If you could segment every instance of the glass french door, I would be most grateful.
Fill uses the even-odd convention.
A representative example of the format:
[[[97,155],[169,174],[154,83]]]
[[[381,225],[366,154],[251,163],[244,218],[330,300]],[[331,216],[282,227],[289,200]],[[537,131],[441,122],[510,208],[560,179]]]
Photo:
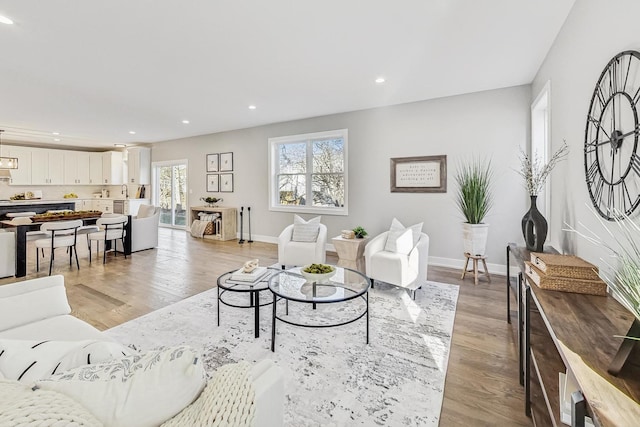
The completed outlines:
[[[188,211],[187,194],[187,160],[169,162],[155,163],[153,168],[154,172],[154,201],[161,208],[160,221],[160,226],[175,228],[186,228],[187,224]]]

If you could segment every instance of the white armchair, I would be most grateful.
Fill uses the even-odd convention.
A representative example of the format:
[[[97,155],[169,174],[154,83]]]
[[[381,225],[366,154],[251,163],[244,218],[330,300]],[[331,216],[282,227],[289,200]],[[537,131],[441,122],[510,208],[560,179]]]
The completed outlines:
[[[283,230],[278,239],[278,263],[284,267],[288,265],[300,266],[312,263],[325,263],[326,255],[327,229],[325,225],[320,223],[317,237],[314,242],[310,242],[292,241],[294,224],[289,225]]]
[[[374,280],[376,280],[409,289],[415,299],[415,291],[422,286],[427,279],[429,238],[425,233],[420,233],[420,237],[417,243],[407,255],[401,253],[386,251],[385,247],[389,230],[377,236],[370,241],[365,248],[365,254],[366,274],[370,279],[373,287]]]
[[[132,252],[135,252],[147,249],[151,249],[158,246],[158,232],[160,212],[161,208],[150,205],[141,205],[138,212],[138,216],[132,217],[131,232]],[[117,241],[117,249],[122,252],[123,248],[121,243]]]

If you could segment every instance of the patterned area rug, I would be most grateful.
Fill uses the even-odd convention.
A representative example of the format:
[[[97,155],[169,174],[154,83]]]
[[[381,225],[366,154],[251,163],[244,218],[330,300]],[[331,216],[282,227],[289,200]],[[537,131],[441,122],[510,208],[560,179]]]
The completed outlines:
[[[295,327],[278,321],[275,353],[270,352],[272,306],[261,307],[260,338],[254,338],[253,310],[221,306],[221,326],[217,328],[217,289],[207,291],[109,330],[107,334],[121,342],[145,350],[155,347],[187,344],[203,351],[206,368],[210,371],[224,364],[244,360],[255,362],[264,359],[272,359],[285,370],[285,426],[351,426],[355,425],[418,426],[437,426],[441,408],[458,292],[457,286],[429,281],[418,293],[414,302],[405,291],[379,283],[370,292],[370,345],[366,344],[365,318],[341,327],[318,329]],[[364,301],[321,305],[314,312],[309,304],[289,304],[289,318],[298,321],[343,319],[364,309]],[[272,297],[267,290],[261,298],[261,303],[269,302]],[[284,315],[284,302],[278,302],[278,315]],[[235,302],[246,304],[247,295],[232,294],[243,298]]]

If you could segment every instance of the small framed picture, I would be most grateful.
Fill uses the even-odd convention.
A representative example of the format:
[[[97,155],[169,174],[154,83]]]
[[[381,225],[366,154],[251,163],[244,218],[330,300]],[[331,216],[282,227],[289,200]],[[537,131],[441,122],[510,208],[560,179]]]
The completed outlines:
[[[207,174],[207,192],[218,192],[220,191],[219,182],[219,175],[217,174]]]
[[[233,152],[230,152],[226,153],[220,153],[220,169],[219,169],[221,172],[226,171],[233,171]]]
[[[234,191],[233,182],[233,174],[229,173],[230,174],[221,174],[219,175],[220,179],[220,192],[232,192]]]
[[[206,158],[207,166],[207,172],[218,172],[219,170],[219,156],[218,152],[213,154],[207,154]]]

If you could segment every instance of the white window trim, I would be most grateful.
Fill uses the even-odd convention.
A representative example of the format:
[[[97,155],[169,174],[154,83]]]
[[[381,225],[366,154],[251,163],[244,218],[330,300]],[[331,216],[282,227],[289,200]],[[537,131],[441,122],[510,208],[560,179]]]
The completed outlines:
[[[268,139],[269,147],[269,194],[268,198],[270,211],[331,215],[339,215],[344,216],[348,215],[348,129],[335,130],[270,138]],[[320,207],[293,205],[280,206],[275,190],[277,187],[276,179],[277,175],[274,168],[278,161],[276,147],[280,144],[285,143],[300,142],[313,139],[332,138],[342,138],[344,142],[344,207]]]

